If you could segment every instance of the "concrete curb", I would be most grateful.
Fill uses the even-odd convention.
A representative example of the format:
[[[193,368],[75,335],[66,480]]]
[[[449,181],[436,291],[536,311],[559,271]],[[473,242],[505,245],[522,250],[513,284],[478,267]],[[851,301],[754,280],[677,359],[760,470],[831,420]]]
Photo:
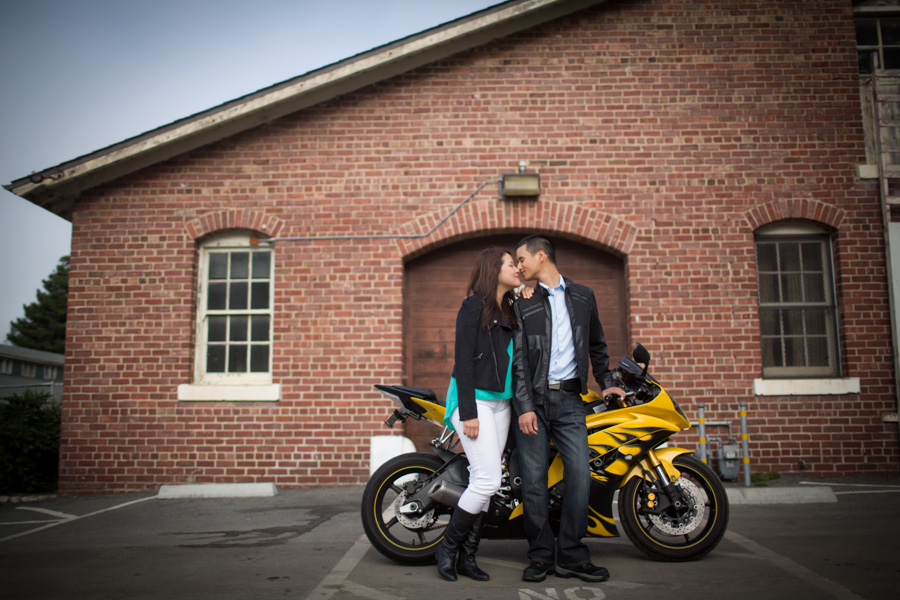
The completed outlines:
[[[802,487],[726,487],[726,493],[730,504],[735,505],[806,504],[821,503],[837,503],[837,497],[830,486],[804,486]],[[272,483],[247,483],[243,484],[194,484],[162,485],[156,498],[163,499],[199,499],[265,497],[277,496],[277,487]],[[42,501],[58,497],[54,494],[38,495],[0,496],[0,503],[25,503]]]
[[[243,484],[200,484],[162,485],[157,497],[162,499],[211,498],[226,498],[267,497],[274,496],[278,493],[274,483],[247,483]]]
[[[726,491],[730,504],[747,504],[754,505],[777,504],[801,504],[824,503],[836,503],[837,499],[831,487],[821,486],[811,486],[809,487],[749,487],[737,488],[727,487]]]
[[[727,487],[726,492],[730,504],[735,505],[798,504],[827,503],[837,503],[837,498],[830,487],[817,486],[813,487]],[[275,485],[271,483],[249,483],[245,484],[200,484],[166,485],[161,487],[157,497],[161,499],[200,499],[254,497],[270,497],[278,494]]]

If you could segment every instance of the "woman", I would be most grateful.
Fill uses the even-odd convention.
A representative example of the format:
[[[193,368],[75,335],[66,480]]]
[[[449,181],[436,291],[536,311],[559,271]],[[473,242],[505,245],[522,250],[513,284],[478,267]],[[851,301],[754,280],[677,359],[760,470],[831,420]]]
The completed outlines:
[[[501,456],[507,439],[511,416],[511,399],[514,393],[511,374],[512,334],[515,323],[511,303],[514,298],[513,290],[519,286],[518,272],[511,253],[492,247],[483,251],[476,261],[468,287],[469,297],[464,300],[457,316],[455,339],[455,366],[447,395],[445,423],[457,432],[470,465],[469,485],[458,501],[436,555],[439,576],[450,581],[457,581],[457,572],[479,581],[488,581],[490,577],[477,566],[475,558],[490,500],[501,485]]]

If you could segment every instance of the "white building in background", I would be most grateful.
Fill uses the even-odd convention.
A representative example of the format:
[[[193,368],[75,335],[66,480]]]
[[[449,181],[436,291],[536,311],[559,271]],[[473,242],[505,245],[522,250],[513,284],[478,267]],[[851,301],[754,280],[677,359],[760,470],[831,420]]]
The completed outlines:
[[[29,389],[36,391],[45,391],[53,395],[57,400],[61,400],[63,381],[64,354],[60,354],[23,348],[7,345],[0,345],[0,398],[22,393]]]

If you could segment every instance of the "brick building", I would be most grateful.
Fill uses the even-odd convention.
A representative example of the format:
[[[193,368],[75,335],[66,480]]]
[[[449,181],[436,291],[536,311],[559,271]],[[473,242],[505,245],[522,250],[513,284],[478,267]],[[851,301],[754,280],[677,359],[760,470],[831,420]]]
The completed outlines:
[[[654,353],[653,372],[695,419],[696,402],[705,402],[707,419],[737,421],[738,401],[748,402],[753,469],[817,475],[898,471],[898,429],[885,415],[897,412],[884,236],[877,181],[861,177],[867,162],[853,8],[847,0],[673,2],[669,0],[514,0],[315,71],[10,184],[11,191],[73,221],[60,487],[70,493],[138,490],[166,483],[274,481],[278,486],[356,484],[368,477],[368,439],[381,433],[390,405],[371,386],[386,381],[433,388],[443,396],[452,363],[453,322],[475,254],[490,243],[510,246],[524,234],[540,230],[558,241],[561,273],[595,287],[614,361],[638,340]],[[498,199],[498,178],[519,168],[542,178],[538,199]],[[679,445],[696,446],[693,430],[675,439]],[[434,432],[417,431],[419,443]]]

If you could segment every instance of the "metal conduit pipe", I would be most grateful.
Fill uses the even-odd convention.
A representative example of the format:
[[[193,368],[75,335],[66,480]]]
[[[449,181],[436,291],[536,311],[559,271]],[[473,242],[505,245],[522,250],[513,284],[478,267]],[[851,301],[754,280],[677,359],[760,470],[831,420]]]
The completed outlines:
[[[270,242],[284,242],[305,241],[328,240],[353,240],[376,239],[419,239],[424,238],[430,235],[442,225],[464,205],[487,185],[493,183],[500,183],[501,179],[492,179],[484,182],[474,191],[447,214],[427,232],[422,234],[393,234],[359,235],[317,236],[279,237],[268,240]]]
[[[697,423],[692,422],[690,426],[697,426],[700,439],[700,443],[698,449],[698,457],[705,463],[709,464],[712,457],[711,450],[711,442],[715,440],[721,444],[721,438],[707,437],[706,427],[728,427],[728,437],[733,440],[733,427],[731,421],[706,421],[703,415],[705,411],[702,407],[702,403],[698,403],[698,409],[699,417]]]

